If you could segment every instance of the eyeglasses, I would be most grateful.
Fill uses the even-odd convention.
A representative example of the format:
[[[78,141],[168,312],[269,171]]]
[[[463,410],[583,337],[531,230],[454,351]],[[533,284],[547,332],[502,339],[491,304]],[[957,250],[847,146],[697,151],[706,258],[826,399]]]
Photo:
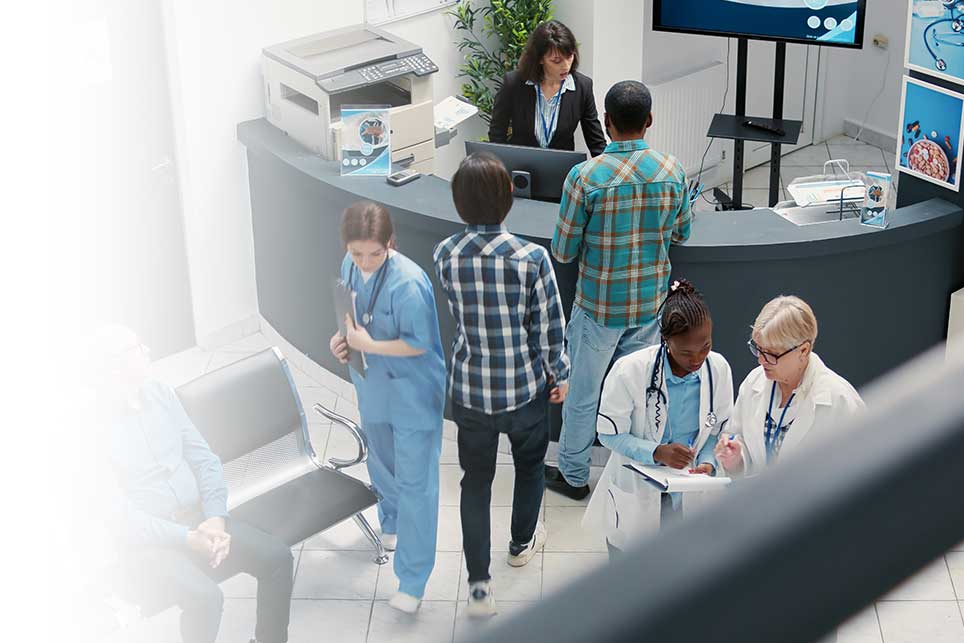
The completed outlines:
[[[791,353],[799,348],[807,342],[802,342],[780,354],[776,354],[768,352],[760,348],[752,338],[747,343],[749,349],[754,358],[759,358],[762,354],[765,362],[771,365],[776,365],[781,358]]]

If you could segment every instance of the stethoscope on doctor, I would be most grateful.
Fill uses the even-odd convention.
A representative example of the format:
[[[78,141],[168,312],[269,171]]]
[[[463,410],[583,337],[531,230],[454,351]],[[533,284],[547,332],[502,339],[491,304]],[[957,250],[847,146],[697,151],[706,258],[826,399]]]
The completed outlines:
[[[360,317],[361,324],[367,328],[371,323],[373,319],[373,313],[382,288],[386,279],[391,256],[388,256],[372,277],[375,281],[367,309]],[[348,288],[354,292],[358,292],[355,286],[359,283],[356,275],[359,271],[356,265],[352,262],[349,275]]]
[[[660,368],[668,353],[668,348],[665,343],[662,343],[656,357],[652,370],[650,383],[646,390],[646,403],[648,407],[652,395],[656,395],[655,414],[654,420],[657,434],[661,423],[659,401],[668,404],[667,396],[664,392],[665,384],[665,369]],[[703,425],[712,432],[718,424],[718,418],[715,412],[714,400],[715,396],[713,374],[709,356],[708,354],[704,362],[707,368],[709,393],[709,409]]]
[[[942,18],[927,25],[922,35],[925,47],[934,60],[935,67],[940,71],[946,71],[948,67],[946,60],[938,55],[938,51],[941,45],[964,47],[964,18],[960,15],[964,13],[964,3],[960,0],[940,0],[944,7],[945,11],[950,10],[951,18]],[[953,33],[943,32],[937,32],[936,26],[950,22]],[[928,40],[929,36],[933,39],[933,44]]]

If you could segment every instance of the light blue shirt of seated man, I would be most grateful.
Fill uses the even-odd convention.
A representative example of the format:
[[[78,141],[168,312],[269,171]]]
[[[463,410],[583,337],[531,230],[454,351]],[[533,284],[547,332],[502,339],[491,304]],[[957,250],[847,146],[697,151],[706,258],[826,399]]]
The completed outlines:
[[[111,460],[121,488],[120,510],[124,515],[127,540],[131,545],[176,546],[185,542],[189,528],[177,521],[187,513],[203,514],[203,519],[227,516],[227,487],[224,480],[222,464],[187,415],[173,390],[159,382],[148,382],[140,390],[142,408],[131,409],[115,418],[111,427]]]

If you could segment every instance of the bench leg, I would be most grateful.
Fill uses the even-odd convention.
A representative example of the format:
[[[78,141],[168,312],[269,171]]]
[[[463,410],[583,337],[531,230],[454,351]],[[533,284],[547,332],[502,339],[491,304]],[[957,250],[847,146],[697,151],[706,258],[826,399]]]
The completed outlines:
[[[369,539],[375,550],[375,555],[374,562],[379,565],[388,564],[389,558],[385,551],[380,539],[368,522],[366,518],[359,512],[353,516],[354,521],[363,533]]]

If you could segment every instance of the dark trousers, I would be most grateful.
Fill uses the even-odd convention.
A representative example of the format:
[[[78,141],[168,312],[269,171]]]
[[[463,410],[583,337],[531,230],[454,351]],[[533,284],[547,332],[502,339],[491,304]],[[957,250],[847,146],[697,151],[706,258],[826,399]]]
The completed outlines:
[[[463,470],[460,507],[464,550],[470,583],[489,580],[490,548],[490,516],[491,488],[496,470],[496,461],[500,434],[505,433],[510,440],[515,471],[511,526],[511,540],[518,544],[527,543],[533,538],[541,507],[545,483],[544,462],[549,440],[548,405],[548,394],[544,390],[530,403],[513,411],[490,415],[453,404],[452,411],[454,420],[458,426],[458,448],[460,465]]]
[[[293,581],[293,557],[287,544],[277,538],[254,527],[228,518],[225,529],[231,536],[229,555],[216,569],[212,569],[205,558],[190,551],[186,545],[180,548],[150,548],[127,554],[118,592],[125,598],[141,606],[149,614],[176,604],[182,611],[180,623],[184,643],[215,643],[220,624],[224,598],[217,583],[243,571],[258,579],[256,639],[264,643],[286,643]]]

